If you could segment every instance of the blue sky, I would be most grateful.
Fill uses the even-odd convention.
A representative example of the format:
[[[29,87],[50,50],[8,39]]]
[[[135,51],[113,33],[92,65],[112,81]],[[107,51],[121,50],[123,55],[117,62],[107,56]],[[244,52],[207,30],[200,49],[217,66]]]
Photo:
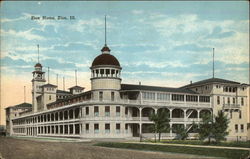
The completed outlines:
[[[166,2],[162,1],[154,2],[111,2],[48,2],[18,2],[2,2],[1,11],[2,18],[1,25],[1,59],[2,75],[18,78],[32,78],[33,67],[37,60],[37,44],[40,44],[40,61],[44,67],[51,67],[51,81],[55,81],[55,74],[59,74],[59,77],[65,76],[69,81],[74,79],[74,69],[78,70],[80,84],[88,87],[90,82],[90,72],[89,68],[94,58],[100,54],[100,50],[104,44],[104,15],[107,14],[107,42],[112,54],[121,62],[123,83],[136,83],[140,81],[144,84],[178,87],[188,83],[212,77],[212,48],[215,47],[215,77],[238,81],[244,83],[249,83],[248,75],[249,69],[249,10],[247,1],[233,2],[228,1],[220,2],[213,1],[199,2]],[[75,16],[76,20],[31,20],[31,16],[67,16]]]

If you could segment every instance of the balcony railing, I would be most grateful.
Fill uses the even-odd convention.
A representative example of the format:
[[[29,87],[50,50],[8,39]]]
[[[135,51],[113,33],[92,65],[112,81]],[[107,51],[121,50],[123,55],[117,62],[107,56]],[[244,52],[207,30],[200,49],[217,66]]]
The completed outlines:
[[[240,104],[223,104],[223,109],[239,109],[240,108]]]

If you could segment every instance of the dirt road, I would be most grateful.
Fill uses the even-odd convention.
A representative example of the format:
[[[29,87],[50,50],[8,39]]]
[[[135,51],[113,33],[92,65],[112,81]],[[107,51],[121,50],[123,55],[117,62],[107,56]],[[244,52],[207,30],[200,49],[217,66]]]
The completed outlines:
[[[0,158],[9,159],[179,159],[194,158],[201,159],[205,158],[208,159],[208,157],[196,156],[192,155],[180,154],[169,153],[151,152],[140,151],[132,150],[118,149],[98,147],[94,146],[90,143],[68,142],[64,143],[58,142],[36,141],[20,139],[10,138],[4,137],[0,137]]]

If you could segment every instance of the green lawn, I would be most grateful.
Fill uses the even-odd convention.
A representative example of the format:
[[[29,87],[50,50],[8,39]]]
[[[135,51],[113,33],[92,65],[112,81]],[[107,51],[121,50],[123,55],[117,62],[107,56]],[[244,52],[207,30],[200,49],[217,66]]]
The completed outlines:
[[[104,142],[100,143],[95,144],[95,146],[109,147],[116,148],[134,149],[139,150],[154,151],[167,152],[180,153],[198,155],[208,156],[217,157],[223,157],[229,159],[242,159],[247,157],[249,153],[249,151],[245,150],[234,150],[226,149],[206,148],[201,148],[181,146],[158,145],[146,144],[123,143]]]
[[[198,145],[207,145],[218,146],[233,147],[241,147],[250,148],[250,141],[246,141],[246,142],[241,141],[235,142],[237,141],[227,142],[215,143],[213,142],[209,144],[207,143],[209,142],[205,142],[198,140],[162,140],[161,144],[162,143],[167,143],[182,144]]]

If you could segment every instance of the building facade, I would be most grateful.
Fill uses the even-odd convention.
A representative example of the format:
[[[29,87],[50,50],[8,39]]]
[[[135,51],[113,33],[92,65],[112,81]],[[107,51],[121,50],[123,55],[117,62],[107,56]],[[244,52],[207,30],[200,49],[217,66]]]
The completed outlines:
[[[229,136],[232,139],[241,139],[247,140],[249,135],[247,123],[250,123],[249,114],[249,86],[245,84],[241,84],[237,82],[215,78],[205,80],[194,83],[179,88],[161,87],[140,85],[122,84],[121,74],[122,68],[118,60],[111,53],[109,47],[105,44],[101,51],[101,54],[95,58],[90,68],[91,74],[91,90],[84,92],[84,88],[79,86],[70,87],[70,92],[58,90],[56,85],[46,83],[45,74],[42,70],[42,65],[39,63],[35,65],[35,70],[33,74],[32,84],[33,88],[32,93],[32,111],[25,112],[18,116],[9,118],[10,135],[17,136],[39,136],[62,137],[93,138],[128,138],[141,136],[152,138],[154,135],[149,128],[153,123],[149,118],[150,114],[165,110],[169,113],[171,131],[163,134],[163,138],[175,138],[174,128],[179,125],[188,128],[189,137],[195,137],[196,135],[192,128],[192,122],[200,123],[202,114],[217,114],[218,110],[224,110],[230,117]]]

